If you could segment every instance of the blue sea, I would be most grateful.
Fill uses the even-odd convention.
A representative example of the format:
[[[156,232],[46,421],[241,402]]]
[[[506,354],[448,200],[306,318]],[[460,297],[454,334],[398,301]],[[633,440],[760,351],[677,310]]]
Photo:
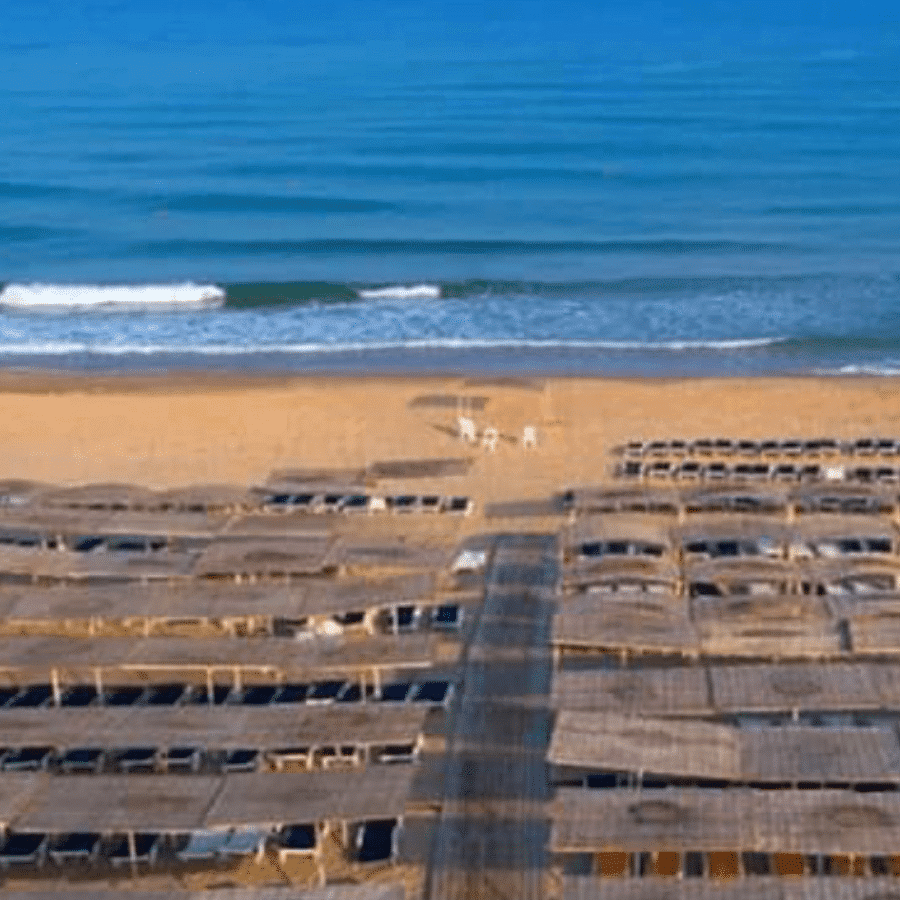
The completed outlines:
[[[3,3],[0,64],[0,288],[38,285],[62,297],[97,286],[124,285],[138,305],[0,310],[0,365],[88,370],[215,369],[365,371],[490,370],[635,374],[900,373],[900,12],[886,3],[689,0],[672,2],[376,0],[226,0],[138,4],[113,0],[37,0],[32,4]],[[187,284],[221,287],[224,303],[208,310],[155,307],[152,288]]]

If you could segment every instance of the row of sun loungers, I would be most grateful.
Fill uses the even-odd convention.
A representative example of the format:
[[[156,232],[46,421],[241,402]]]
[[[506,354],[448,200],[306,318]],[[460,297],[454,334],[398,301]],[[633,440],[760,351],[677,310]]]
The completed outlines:
[[[294,704],[321,705],[336,703],[380,702],[385,703],[413,703],[446,705],[453,689],[451,683],[445,680],[395,681],[384,683],[377,691],[369,684],[364,691],[357,682],[333,679],[304,684],[258,685],[237,689],[224,685],[214,685],[212,695],[207,688],[182,684],[167,684],[145,687],[131,685],[106,687],[101,696],[93,685],[75,685],[62,691],[59,702],[60,707],[81,708],[95,706],[122,707],[142,706],[151,707],[172,707],[188,705],[276,706]],[[24,709],[43,709],[53,705],[53,689],[48,683],[0,688],[0,716],[5,710]]]
[[[226,861],[244,857],[260,857],[269,849],[282,861],[290,855],[314,856],[318,852],[322,834],[316,824],[288,824],[277,829],[251,828],[208,830],[174,834],[144,833],[106,835],[96,832],[78,832],[53,835],[29,832],[9,832],[0,846],[0,867],[7,869],[19,866],[43,866],[49,862],[62,868],[73,864],[120,867],[138,864],[147,865]],[[385,861],[394,856],[400,823],[398,819],[382,819],[358,823],[351,830],[351,842],[347,850],[355,861],[364,863]]]
[[[805,439],[731,439],[718,437],[689,440],[676,439],[666,440],[630,441],[614,450],[617,454],[631,458],[640,458],[658,456],[690,457],[695,456],[720,456],[821,457],[852,456],[863,457],[881,456],[890,457],[900,455],[900,439],[876,437],[867,437],[851,440],[843,440],[831,438]]]
[[[467,515],[471,513],[473,506],[471,499],[467,497],[453,496],[401,494],[397,495],[380,496],[358,493],[349,494],[304,492],[296,493],[279,492],[263,495],[263,508],[269,511],[302,511],[321,514],[332,513],[371,513],[382,512],[405,513],[440,513]]]
[[[222,774],[264,771],[282,771],[288,764],[308,769],[328,769],[338,767],[411,763],[417,758],[418,746],[414,743],[377,745],[370,748],[351,743],[269,749],[251,748],[236,748],[218,751],[191,747],[126,747],[120,748],[78,747],[59,750],[49,747],[0,748],[0,772],[51,772],[62,775],[69,774]]]
[[[622,479],[671,480],[687,482],[768,482],[794,483],[839,482],[893,486],[900,484],[900,468],[892,466],[823,466],[818,464],[768,463],[740,463],[732,465],[721,462],[701,463],[693,460],[681,462],[666,460],[643,462],[636,460],[627,460],[616,468],[615,476]]]

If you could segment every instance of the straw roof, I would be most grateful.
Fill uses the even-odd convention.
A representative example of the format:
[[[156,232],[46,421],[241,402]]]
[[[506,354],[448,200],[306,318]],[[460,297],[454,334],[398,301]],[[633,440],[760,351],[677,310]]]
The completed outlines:
[[[265,707],[219,706],[54,708],[44,709],[9,709],[0,714],[0,741],[5,746],[52,746],[56,748],[146,746],[156,747],[193,746],[211,749],[254,748],[263,749],[334,744],[398,744],[415,741],[422,732],[428,708],[422,705],[338,704],[333,706]]]
[[[280,774],[276,777],[268,773],[231,774],[222,776],[188,775],[175,778],[169,775],[144,775],[132,778],[112,775],[35,776],[30,783],[15,779],[9,794],[15,794],[16,812],[6,821],[16,830],[50,832],[130,830],[135,831],[181,831],[208,828],[249,825],[253,826],[388,817],[402,814],[416,767],[406,766],[372,766],[368,768]],[[4,772],[0,776],[0,796],[10,775]]]
[[[739,732],[742,780],[833,783],[900,782],[900,744],[895,733],[868,728],[825,729],[810,727],[791,727]]]
[[[690,602],[693,619],[707,627],[713,628],[719,625],[732,626],[738,623],[752,623],[759,625],[784,621],[792,622],[822,620],[832,618],[831,610],[822,597],[798,594],[766,594],[735,595],[719,597],[695,597]]]
[[[699,667],[675,667],[658,669],[643,669],[625,672],[599,670],[581,671],[557,671],[554,676],[552,697],[554,706],[563,709],[618,713],[626,716],[649,715],[681,716],[706,714],[712,712],[706,671]]]
[[[758,877],[729,882],[718,879],[686,879],[632,878],[628,879],[598,878],[591,876],[566,876],[562,878],[561,900],[786,900],[785,889],[786,879]],[[828,885],[840,879],[831,878],[826,879],[813,879],[816,885]],[[824,893],[816,893],[815,897],[819,900],[824,897]]]
[[[313,515],[307,512],[297,511],[295,512],[263,513],[248,513],[233,517],[223,529],[222,536],[231,539],[245,539],[270,540],[274,538],[307,539],[330,534],[345,517],[337,514],[319,514]]]
[[[768,539],[779,544],[784,543],[790,532],[789,526],[781,519],[771,517],[753,516],[738,516],[726,518],[712,516],[695,518],[675,530],[675,540],[682,545],[692,541],[711,540],[751,540]]]
[[[876,620],[900,618],[900,592],[889,594],[868,594],[830,595],[826,598],[828,606],[836,618],[851,619],[871,618]]]
[[[900,743],[895,733],[867,728],[824,729],[809,727],[774,728],[756,731],[705,722],[578,712],[563,710],[558,715],[548,754],[550,763],[585,770],[641,773],[698,779],[715,779],[748,782],[758,781],[838,783],[900,782]]]
[[[554,805],[551,846],[557,852],[586,852],[607,849],[636,852],[704,850],[857,854],[894,854],[900,840],[900,797],[894,792],[857,794],[841,790],[760,791],[745,789],[669,789],[640,793],[629,790],[594,791],[561,788]]]
[[[320,573],[331,564],[331,552],[334,542],[330,536],[318,534],[309,537],[275,540],[232,539],[218,541],[209,545],[196,561],[195,574],[199,576],[246,576],[275,577],[295,575],[308,575]]]
[[[709,673],[712,686],[712,695],[715,707],[723,711],[783,711],[795,709],[818,710],[865,709],[877,708],[882,702],[871,675],[881,667],[862,664],[834,662],[829,664],[720,666],[710,668]]]
[[[345,569],[373,569],[396,570],[421,569],[435,570],[445,568],[448,564],[452,552],[444,548],[418,546],[407,544],[401,540],[393,540],[389,542],[360,541],[348,537],[335,548],[334,560],[336,564]]]
[[[7,508],[31,502],[41,494],[53,488],[51,484],[25,479],[1,479],[0,484],[0,505]]]
[[[148,488],[136,485],[107,483],[101,483],[53,489],[41,493],[39,499],[40,505],[47,506],[94,508],[146,508],[153,504],[154,492]]]
[[[720,879],[658,879],[642,878],[626,879],[598,878],[590,876],[566,876],[562,879],[561,900],[896,900],[900,895],[895,877],[855,877],[753,877],[726,882]]]
[[[91,900],[153,900],[404,900],[406,893],[402,884],[367,881],[360,884],[334,884],[319,888],[306,889],[293,886],[262,886],[243,888],[234,887],[205,890],[168,890],[164,891],[140,890],[129,887],[126,891],[90,889]],[[70,885],[22,891],[12,891],[5,889],[3,895],[6,900],[73,900],[73,891]]]
[[[60,580],[97,579],[109,578],[121,580],[147,580],[187,578],[194,567],[195,555],[190,553],[157,551],[151,553],[123,552],[66,553],[53,550],[10,549],[0,547],[0,573],[19,576]]]
[[[553,704],[556,708],[635,715],[687,716],[737,712],[774,712],[795,710],[865,710],[896,707],[900,691],[900,666],[894,664],[833,662],[827,663],[692,666],[624,671],[592,670],[555,672],[553,686]]]
[[[563,532],[562,540],[567,547],[574,547],[586,542],[599,542],[619,541],[636,542],[659,545],[667,549],[671,547],[672,542],[669,528],[648,522],[646,517],[640,516],[619,515],[615,516],[583,516]]]
[[[894,655],[900,652],[900,616],[887,614],[876,617],[863,617],[851,619],[847,624],[850,636],[850,644],[855,654],[889,654]]]
[[[552,644],[565,647],[658,652],[693,653],[698,650],[696,633],[688,617],[684,599],[674,606],[656,600],[651,594],[638,600],[629,597],[627,602],[611,603],[582,595],[574,598],[561,606],[553,622]]]
[[[674,515],[680,505],[679,493],[673,489],[657,488],[625,488],[615,489],[588,486],[570,489],[571,505],[576,511],[583,513],[660,512],[666,511]]]
[[[645,556],[607,556],[598,558],[579,559],[566,566],[564,573],[564,579],[566,586],[586,585],[626,580],[668,585],[673,590],[680,580],[679,569],[672,560]]]
[[[375,479],[392,479],[435,478],[464,475],[471,469],[473,458],[456,458],[400,459],[396,460],[376,461],[369,465],[366,471],[367,477]]]
[[[707,485],[684,489],[681,494],[683,510],[689,514],[705,514],[714,512],[744,515],[771,515],[784,512],[787,507],[787,492],[774,486],[763,489],[731,484]]]
[[[272,484],[288,484],[300,489],[309,483],[358,486],[365,482],[365,469],[342,468],[307,468],[297,467],[273,470],[266,482],[266,487]]]
[[[553,765],[621,772],[642,772],[670,775],[738,780],[741,772],[740,740],[736,729],[704,722],[625,716],[614,713],[597,714],[563,710],[558,713],[547,758]]]
[[[395,669],[427,665],[432,657],[432,637],[426,634],[376,636],[360,641],[347,642],[333,637],[295,641],[279,638],[190,639],[161,637],[88,639],[65,637],[20,637],[0,639],[0,671],[46,673],[54,669],[67,672],[86,672],[98,669],[152,673],[220,670],[225,672],[242,669],[264,672],[285,677],[304,677],[317,672],[348,672],[377,669]]]
[[[0,780],[0,825],[4,826],[14,819],[25,807],[29,798],[38,787],[42,777],[35,773],[10,773],[2,773]]]
[[[371,766],[366,768],[279,774],[276,778],[266,774],[239,774],[225,778],[218,796],[206,815],[206,824],[212,827],[244,823],[288,823],[300,821],[345,820],[385,817],[402,814],[416,770],[415,766]]]
[[[220,532],[227,520],[224,516],[182,511],[163,512],[138,510],[93,510],[32,506],[17,507],[0,507],[0,530],[18,529],[36,532],[46,536],[107,535],[132,535],[211,538]]]
[[[795,581],[797,576],[797,564],[783,559],[764,557],[730,558],[687,560],[684,565],[685,582],[709,582],[725,585],[756,580],[787,581]]]
[[[211,581],[122,585],[118,584],[0,587],[0,614],[9,619],[26,620],[73,620],[95,618],[110,620],[139,617],[160,620],[171,618],[220,618],[258,616],[297,617],[330,614],[420,600],[430,597],[434,590],[434,578],[426,573],[377,579],[349,579],[311,578],[289,584],[251,584]]]
[[[227,484],[209,484],[205,485],[193,485],[157,492],[153,502],[154,507],[160,509],[216,511],[250,507],[258,505],[258,499],[245,488]]]
[[[731,657],[744,656],[777,659],[834,657],[842,653],[842,635],[837,623],[819,619],[792,619],[788,617],[757,622],[747,618],[729,619],[723,617],[716,620],[704,620],[697,623],[701,652],[708,656]]]

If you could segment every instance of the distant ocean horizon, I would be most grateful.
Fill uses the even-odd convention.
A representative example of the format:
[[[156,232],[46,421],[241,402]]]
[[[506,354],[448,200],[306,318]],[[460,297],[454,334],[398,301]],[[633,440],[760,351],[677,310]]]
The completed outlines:
[[[499,371],[637,375],[900,374],[900,21],[863,5],[750,2],[738,10],[717,0],[692,0],[678,8],[647,0],[621,8],[579,1],[500,0],[486,9],[467,3],[335,0],[304,11],[281,0],[196,2],[186,10],[167,0],[140,12],[117,0],[48,0],[41,10],[15,9],[0,39],[0,365],[94,371],[195,368],[295,371]],[[34,311],[2,307],[4,289],[37,284],[62,292],[70,285],[125,285],[135,302],[127,308],[65,307]],[[220,306],[173,311],[153,304],[151,286],[214,285],[224,292]]]

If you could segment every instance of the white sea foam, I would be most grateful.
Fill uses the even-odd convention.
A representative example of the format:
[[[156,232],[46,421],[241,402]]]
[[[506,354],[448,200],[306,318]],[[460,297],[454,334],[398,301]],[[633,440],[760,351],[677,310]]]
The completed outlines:
[[[220,307],[225,301],[225,291],[214,285],[200,285],[188,282],[168,285],[101,285],[7,284],[0,293],[0,308],[28,311],[91,310],[98,311],[117,310],[202,309]]]
[[[886,365],[867,364],[863,365],[847,365],[834,369],[830,369],[820,370],[820,374],[836,375],[861,376],[877,376],[881,377],[896,376],[900,375],[900,368],[896,364],[892,365]]]
[[[365,300],[384,300],[388,299],[407,300],[441,299],[441,290],[438,285],[426,284],[408,286],[400,285],[392,285],[380,288],[361,289],[357,291],[358,297]]]
[[[98,343],[67,341],[0,344],[0,355],[33,356],[80,354],[90,354],[114,356],[133,355],[182,355],[223,356],[285,354],[330,354],[414,350],[524,350],[656,352],[673,352],[696,351],[725,352],[759,348],[783,342],[783,338],[763,338],[720,341],[628,342],[446,338],[446,339],[398,341],[327,343],[296,343],[198,344],[192,345],[124,342]]]

